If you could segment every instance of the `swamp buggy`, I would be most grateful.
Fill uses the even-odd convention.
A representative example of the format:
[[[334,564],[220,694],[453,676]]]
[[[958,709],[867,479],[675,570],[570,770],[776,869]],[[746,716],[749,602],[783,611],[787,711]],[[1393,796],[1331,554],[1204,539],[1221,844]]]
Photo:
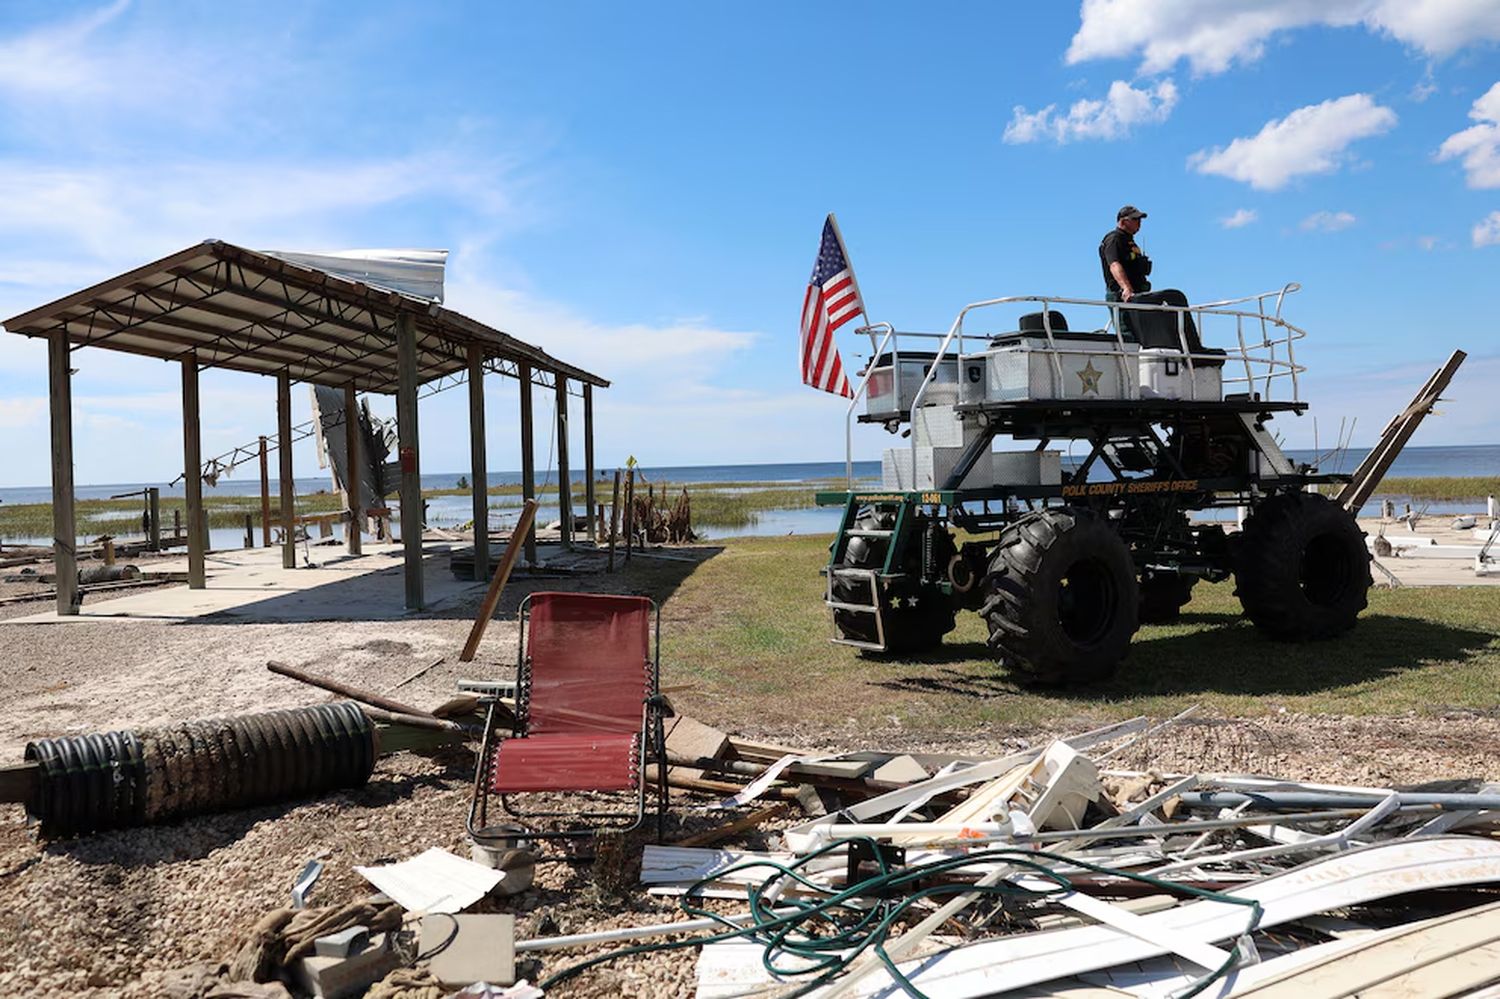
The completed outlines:
[[[988,624],[990,645],[1004,661],[1046,681],[1092,682],[1112,675],[1140,624],[1173,621],[1198,580],[1235,578],[1236,592],[1249,619],[1272,639],[1299,641],[1333,637],[1353,627],[1371,586],[1370,555],[1353,514],[1313,488],[1349,480],[1288,459],[1266,426],[1276,414],[1303,412],[1294,344],[1306,334],[1281,317],[1291,285],[1262,295],[1202,305],[1149,305],[1029,296],[995,299],[966,306],[946,333],[906,333],[882,323],[861,328],[874,349],[849,409],[846,437],[852,454],[852,421],[874,423],[911,440],[883,453],[881,488],[854,489],[843,491],[818,493],[817,504],[845,507],[825,573],[835,641],[872,653],[919,654],[939,646],[961,608],[978,611]],[[971,332],[975,313],[997,318],[1023,312],[1002,332]],[[1090,312],[1104,321],[1094,332],[1070,330],[1068,317]],[[1032,445],[1025,450],[996,451],[997,436]],[[1204,334],[1222,335],[1227,348],[1204,347]]]

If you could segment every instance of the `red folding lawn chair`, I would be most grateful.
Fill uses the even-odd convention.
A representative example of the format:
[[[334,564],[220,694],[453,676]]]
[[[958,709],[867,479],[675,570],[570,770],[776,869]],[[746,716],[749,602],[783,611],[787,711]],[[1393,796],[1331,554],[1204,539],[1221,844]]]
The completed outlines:
[[[522,602],[515,717],[511,738],[496,738],[494,720],[497,704],[492,702],[487,718],[467,827],[471,837],[486,839],[488,796],[496,794],[507,813],[521,819],[588,819],[590,829],[527,830],[532,837],[584,836],[594,831],[631,831],[645,819],[646,763],[657,762],[657,837],[662,835],[667,796],[662,701],[659,693],[660,619],[655,603],[644,597],[538,591]],[[511,797],[528,792],[627,792],[634,803],[631,810],[522,811],[512,805]]]

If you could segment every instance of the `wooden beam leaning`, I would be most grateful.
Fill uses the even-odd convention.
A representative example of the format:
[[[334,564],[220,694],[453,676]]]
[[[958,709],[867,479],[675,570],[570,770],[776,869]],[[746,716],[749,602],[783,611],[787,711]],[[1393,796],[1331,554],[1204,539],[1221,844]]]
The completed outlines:
[[[523,500],[535,500],[535,484],[534,435],[532,396],[532,370],[529,363],[517,362],[517,369],[520,403],[520,436],[522,491]],[[525,555],[527,565],[535,566],[537,561],[535,530],[534,526],[528,529],[525,538]]]
[[[202,589],[206,587],[206,520],[202,497],[201,430],[197,352],[189,352],[181,362],[184,454],[184,482],[188,559],[188,584],[190,589]]]
[[[490,620],[493,616],[501,595],[523,544],[523,538],[530,536],[537,507],[535,498],[527,498],[524,503],[520,518],[513,532],[496,573],[492,579],[460,656],[462,662],[472,662]]]
[[[595,479],[592,384],[583,383],[584,426],[585,484],[585,504],[587,512],[588,535],[590,542],[598,543],[599,519],[596,515]]]
[[[400,488],[400,521],[404,557],[405,605],[408,610],[420,610],[424,603],[422,567],[422,525],[423,519],[418,438],[418,389],[417,334],[414,316],[403,311],[397,318],[398,366],[397,410],[399,462],[401,471]]]
[[[296,561],[295,488],[292,457],[291,380],[289,371],[284,370],[277,374],[278,449],[280,512],[280,521],[283,530],[282,559],[283,569],[295,568]]]
[[[76,559],[76,532],[71,408],[70,342],[66,330],[52,333],[48,338],[51,424],[52,492],[54,571],[56,579],[57,611],[58,615],[76,615],[80,611]]]
[[[361,429],[356,388],[353,382],[348,382],[344,389],[345,435],[346,470],[344,487],[348,519],[346,539],[346,550],[351,555],[360,555],[362,551],[362,534],[364,526],[361,468],[362,464],[361,441]]]
[[[567,379],[560,374],[555,374],[557,435],[557,462],[560,529],[560,540],[564,550],[572,547],[573,522],[570,473],[568,452]]]
[[[475,581],[485,581],[489,575],[488,530],[488,491],[485,430],[484,367],[484,347],[474,342],[467,347],[471,456],[471,488],[474,544],[473,577]]]

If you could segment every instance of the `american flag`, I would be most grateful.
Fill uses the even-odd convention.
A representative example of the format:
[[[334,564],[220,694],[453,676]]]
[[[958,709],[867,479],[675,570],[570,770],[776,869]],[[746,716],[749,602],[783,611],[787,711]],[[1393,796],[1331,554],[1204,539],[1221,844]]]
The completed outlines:
[[[825,220],[820,247],[805,296],[801,319],[801,362],[803,383],[822,390],[852,398],[853,392],[843,369],[833,336],[838,328],[865,311],[862,300],[832,215]]]

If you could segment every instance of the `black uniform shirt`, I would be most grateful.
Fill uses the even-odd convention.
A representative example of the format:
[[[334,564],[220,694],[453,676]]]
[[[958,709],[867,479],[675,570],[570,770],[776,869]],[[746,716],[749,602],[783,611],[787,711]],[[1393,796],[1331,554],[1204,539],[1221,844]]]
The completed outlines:
[[[1111,262],[1121,262],[1135,294],[1151,290],[1147,278],[1150,268],[1149,258],[1141,251],[1131,235],[1117,227],[1110,230],[1101,240],[1099,251],[1105,284],[1109,294],[1116,296],[1121,295],[1121,288],[1111,272],[1110,267]]]

